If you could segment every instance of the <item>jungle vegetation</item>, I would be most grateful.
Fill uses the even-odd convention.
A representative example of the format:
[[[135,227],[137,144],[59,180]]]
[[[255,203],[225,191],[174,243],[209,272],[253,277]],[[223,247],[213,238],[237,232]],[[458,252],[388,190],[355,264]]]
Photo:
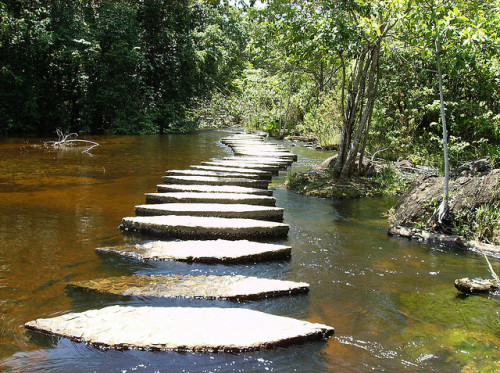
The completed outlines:
[[[404,158],[419,164],[444,165],[443,158],[449,157],[451,164],[483,156],[500,158],[500,0],[304,0],[234,1],[202,0],[80,0],[0,0],[0,134],[50,134],[60,127],[63,131],[96,134],[142,134],[187,131],[197,127],[238,125],[267,131],[278,137],[300,134],[315,138],[321,146],[338,148],[339,155],[333,169],[338,175],[348,176],[361,170],[362,158],[375,153],[391,159]]]

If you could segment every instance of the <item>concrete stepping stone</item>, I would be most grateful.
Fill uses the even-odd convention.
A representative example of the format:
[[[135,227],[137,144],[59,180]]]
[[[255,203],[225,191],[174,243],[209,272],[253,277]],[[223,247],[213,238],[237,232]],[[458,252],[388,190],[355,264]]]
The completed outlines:
[[[291,159],[294,161],[298,160],[297,159],[297,155],[292,153],[278,152],[272,152],[245,150],[241,150],[233,149],[234,154],[237,156],[256,157],[260,157],[262,158],[267,157],[276,158]]]
[[[224,177],[196,176],[163,176],[162,179],[164,183],[169,184],[194,185],[192,184],[211,185],[228,185],[248,187],[267,189],[269,183],[267,180],[238,178]]]
[[[241,218],[274,221],[283,221],[283,208],[267,206],[263,206],[244,204],[227,204],[205,203],[162,203],[160,204],[148,204],[135,206],[135,214],[138,216],[151,216],[166,215],[189,216],[222,217],[220,218]]]
[[[288,164],[270,163],[261,163],[253,162],[248,160],[246,161],[238,159],[239,160],[227,160],[226,159],[222,160],[203,161],[200,163],[204,166],[227,167],[245,168],[256,169],[270,172],[277,175],[280,169],[286,169]]]
[[[251,219],[225,218],[209,217],[177,216],[167,215],[165,216],[127,217],[123,218],[120,228],[126,231],[133,231],[150,234],[166,238],[193,239],[215,239],[219,238],[230,239],[273,238],[283,238],[287,236],[289,230],[289,226],[283,223],[273,222]]]
[[[234,162],[243,162],[261,164],[267,164],[283,166],[287,167],[292,164],[294,160],[290,158],[276,157],[268,157],[246,156],[235,156],[231,157],[225,157],[221,159]]]
[[[299,343],[309,340],[322,339],[331,336],[335,330],[329,326],[261,312],[242,308],[229,308],[151,307],[111,306],[97,310],[91,310],[79,313],[71,313],[51,318],[34,320],[25,324],[26,328],[99,346],[122,349],[172,350],[181,351],[225,351],[230,352],[256,350]]]
[[[166,184],[160,184],[156,186],[158,192],[183,192],[206,193],[220,193],[243,194],[248,194],[259,195],[272,196],[273,190],[244,187],[226,185],[222,186],[200,185],[188,185]]]
[[[217,263],[229,264],[268,261],[289,258],[291,255],[291,247],[283,245],[256,242],[245,240],[230,241],[218,239],[205,241],[194,240],[182,241],[152,241],[131,246],[97,248],[96,251],[117,254],[141,260],[153,260],[157,261],[172,260],[186,262]]]
[[[229,172],[220,172],[204,170],[194,170],[170,170],[166,171],[165,176],[199,176],[206,177],[204,176],[213,177],[234,178],[257,179],[261,179],[260,175],[249,173],[251,172],[243,173],[238,174]]]
[[[160,276],[123,276],[73,282],[68,284],[75,288],[101,293],[105,293],[123,296],[150,297],[175,298],[197,298],[243,300],[256,299],[308,293],[309,289],[309,284],[302,282],[285,281],[253,277],[238,276],[223,276],[209,275],[193,276],[189,275],[185,276],[174,275]]]
[[[150,204],[171,203],[206,203],[229,204],[243,204],[252,205],[275,206],[276,199],[274,197],[261,195],[237,193],[214,193],[192,192],[172,192],[168,193],[145,193],[146,203]]]
[[[219,166],[199,165],[192,165],[189,169],[196,170],[204,171],[225,172],[235,174],[237,175],[250,173],[251,174],[258,175],[260,179],[270,180],[272,178],[272,174],[270,171],[266,171],[257,169],[246,168],[228,167]]]

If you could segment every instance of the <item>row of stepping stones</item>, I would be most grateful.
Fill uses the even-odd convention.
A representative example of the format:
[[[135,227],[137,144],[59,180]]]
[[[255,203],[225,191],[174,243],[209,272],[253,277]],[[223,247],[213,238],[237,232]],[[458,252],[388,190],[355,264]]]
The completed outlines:
[[[167,170],[162,184],[157,186],[157,193],[146,193],[146,204],[134,207],[136,216],[123,218],[120,228],[125,231],[139,232],[155,235],[167,240],[153,241],[122,247],[100,248],[96,250],[144,260],[174,260],[179,261],[229,264],[283,259],[291,256],[291,246],[249,241],[247,239],[286,238],[290,226],[283,223],[283,209],[275,206],[276,201],[268,187],[271,178],[298,158],[282,146],[265,141],[260,135],[237,134],[220,140],[234,151],[234,155],[192,166],[187,170]],[[241,308],[197,307],[133,307],[117,305],[100,309],[32,321],[25,324],[26,328],[110,348],[132,348],[158,350],[237,351],[252,350],[329,337],[334,331],[332,327]],[[251,299],[307,293],[310,287],[307,283],[239,276],[170,276],[125,276],[76,282],[69,285],[84,290],[128,296],[223,299]]]

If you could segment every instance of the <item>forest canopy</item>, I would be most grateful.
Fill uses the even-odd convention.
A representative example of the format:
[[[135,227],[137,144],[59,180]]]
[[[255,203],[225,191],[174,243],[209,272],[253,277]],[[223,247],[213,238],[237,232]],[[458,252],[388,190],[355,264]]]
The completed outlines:
[[[277,0],[261,1],[173,0],[110,1],[0,0],[0,134],[28,133],[49,134],[57,128],[85,133],[139,134],[187,131],[201,125],[241,125],[251,129],[263,129],[278,137],[298,133],[313,138],[324,148],[340,146],[338,172],[352,173],[359,158],[374,153],[394,158],[405,157],[417,163],[439,161],[443,147],[442,114],[446,116],[451,163],[486,155],[500,158],[500,2],[472,0],[313,0],[297,1]]]

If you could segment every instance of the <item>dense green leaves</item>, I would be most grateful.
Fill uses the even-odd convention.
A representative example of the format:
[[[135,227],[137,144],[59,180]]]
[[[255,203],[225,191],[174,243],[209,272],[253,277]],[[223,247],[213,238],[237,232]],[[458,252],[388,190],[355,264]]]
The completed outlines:
[[[245,44],[244,29],[234,8],[195,0],[87,1],[36,0],[32,1],[0,1],[0,59],[2,68],[0,74],[0,133],[52,133],[58,127],[68,131],[81,131],[95,133],[149,133],[185,130],[190,124],[187,113],[197,99],[209,96],[214,89],[226,90],[241,69],[242,53]]]

